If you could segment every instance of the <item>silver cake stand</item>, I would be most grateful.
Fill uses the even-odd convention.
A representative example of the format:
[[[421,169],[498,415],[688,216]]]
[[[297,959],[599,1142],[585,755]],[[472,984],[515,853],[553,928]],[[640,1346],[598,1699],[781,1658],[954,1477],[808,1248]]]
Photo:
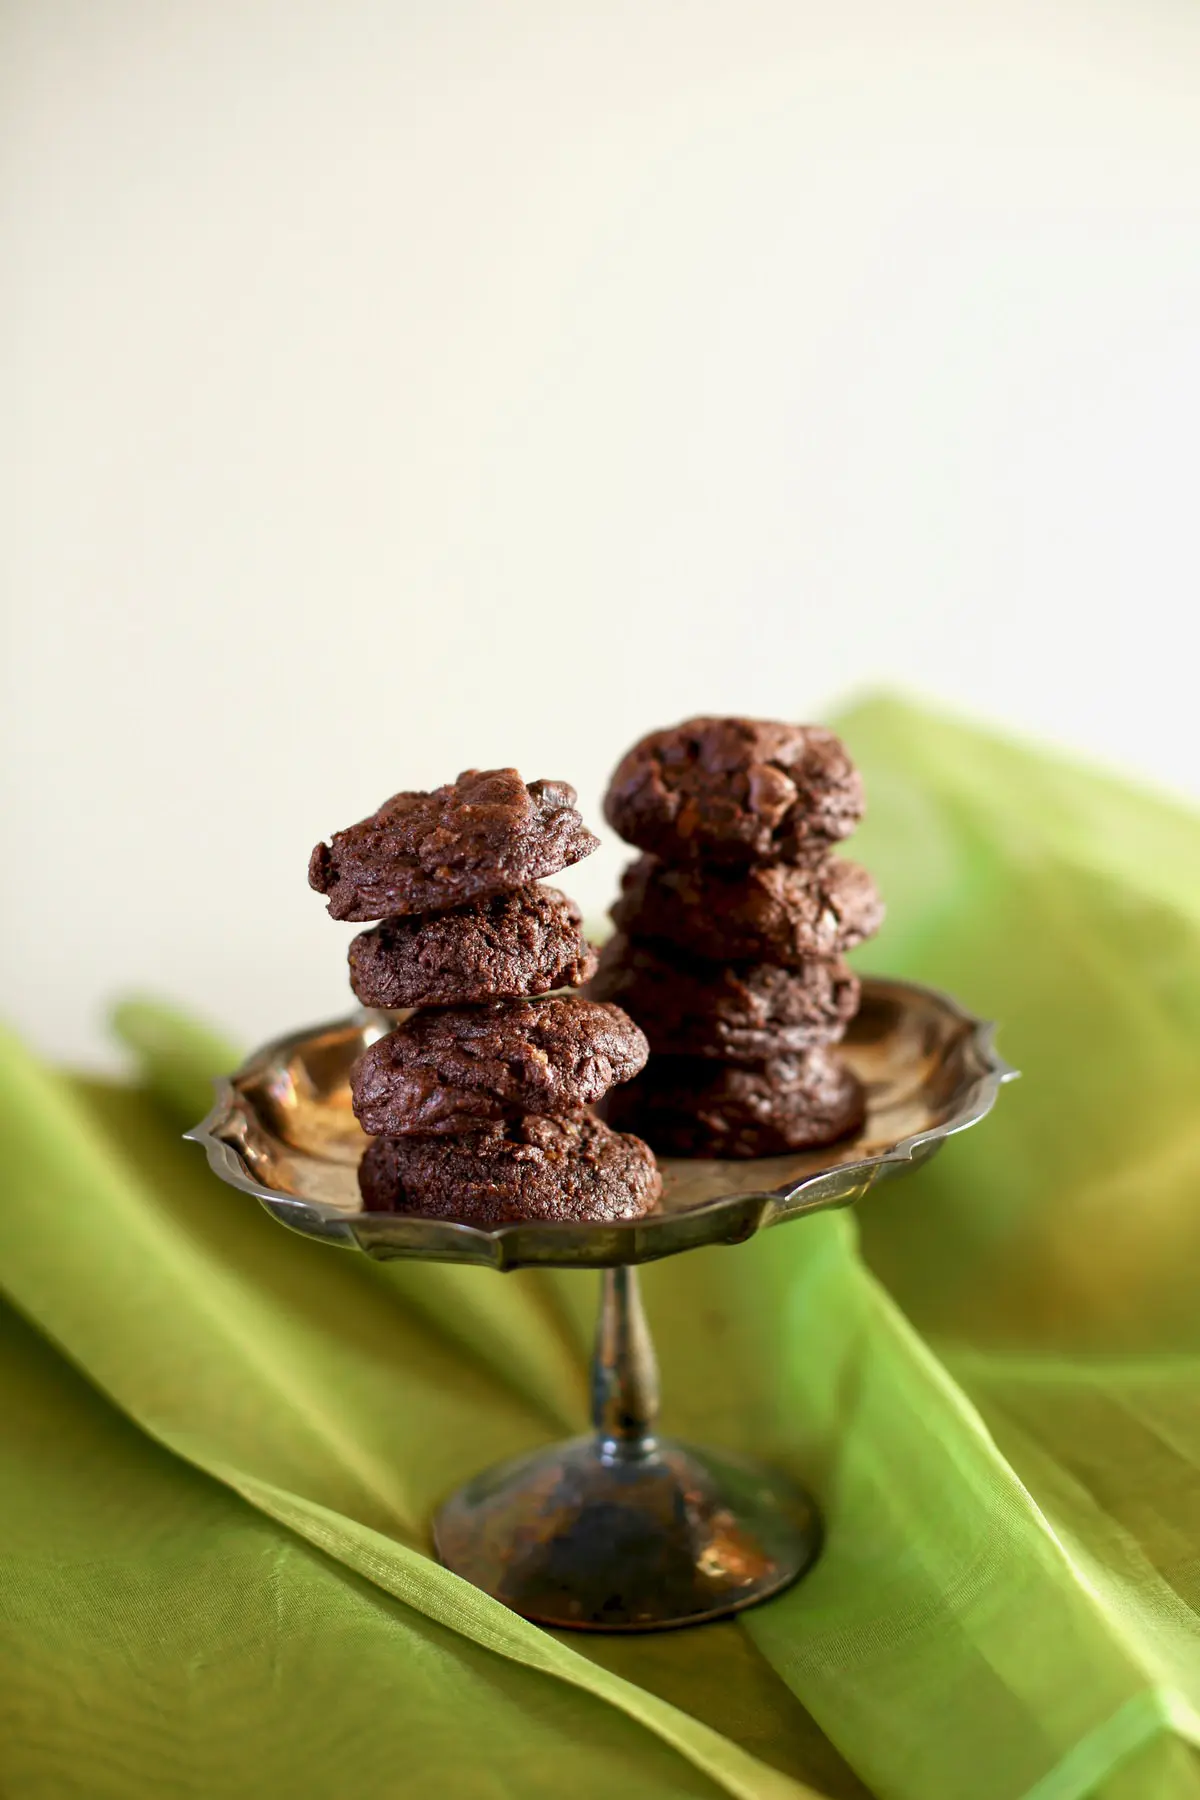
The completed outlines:
[[[187,1136],[204,1146],[215,1174],[263,1203],[280,1223],[309,1237],[374,1256],[481,1264],[500,1270],[537,1266],[602,1269],[603,1293],[592,1368],[593,1432],[483,1472],[448,1498],[433,1522],[436,1551],[445,1565],[530,1619],[552,1626],[612,1631],[662,1629],[725,1616],[779,1592],[809,1566],[820,1548],[820,1522],[811,1498],[784,1477],[753,1464],[678,1443],[657,1434],[658,1388],[655,1356],[638,1290],[636,1265],[708,1245],[741,1243],[761,1229],[858,1200],[874,1185],[927,1161],[950,1135],[982,1120],[1013,1071],[992,1048],[993,1029],[933,989],[869,977],[842,1053],[868,1089],[867,1121],[858,1136],[822,1150],[751,1161],[664,1160],[662,1207],[650,1217],[625,1223],[515,1223],[489,1228],[361,1210],[355,1170],[366,1142],[350,1108],[348,1070],[367,1045],[395,1026],[396,1016],[368,1011],[268,1043],[219,1085],[214,1110]]]

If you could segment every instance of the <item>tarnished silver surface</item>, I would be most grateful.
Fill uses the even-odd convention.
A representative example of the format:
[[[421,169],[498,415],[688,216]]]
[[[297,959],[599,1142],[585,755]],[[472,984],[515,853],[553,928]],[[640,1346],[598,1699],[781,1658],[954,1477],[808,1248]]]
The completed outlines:
[[[642,1220],[616,1223],[517,1223],[489,1228],[361,1210],[355,1170],[366,1141],[350,1108],[348,1070],[367,1045],[394,1025],[395,1015],[366,1012],[276,1040],[256,1052],[219,1090],[213,1110],[188,1136],[205,1147],[211,1167],[221,1178],[259,1199],[280,1222],[297,1231],[380,1257],[468,1262],[506,1269],[529,1265],[612,1267],[650,1261],[707,1244],[741,1242],[761,1229],[813,1211],[856,1201],[877,1182],[926,1160],[948,1136],[976,1122],[990,1110],[1000,1085],[1014,1073],[992,1047],[993,1026],[977,1020],[944,995],[912,983],[870,977],[841,1052],[868,1089],[868,1119],[859,1135],[824,1149],[750,1161],[661,1160],[665,1189],[660,1211]]]
[[[446,1565],[527,1617],[552,1626],[620,1632],[665,1629],[722,1617],[771,1597],[805,1571],[820,1550],[821,1523],[811,1497],[778,1473],[659,1437],[657,1367],[632,1265],[708,1244],[740,1242],[765,1226],[860,1198],[873,1184],[929,1158],[949,1135],[983,1118],[1011,1070],[992,1048],[992,1028],[933,990],[902,982],[868,978],[843,1054],[867,1087],[868,1119],[857,1137],[816,1152],[752,1161],[662,1161],[665,1190],[660,1212],[643,1220],[619,1224],[520,1223],[490,1228],[359,1211],[356,1169],[365,1141],[350,1108],[348,1073],[363,1048],[394,1025],[393,1015],[366,1013],[265,1045],[220,1087],[212,1113],[193,1133],[218,1176],[258,1198],[280,1222],[303,1233],[374,1255],[476,1263],[504,1269],[533,1264],[606,1268],[592,1371],[593,1433],[486,1471],[446,1499],[433,1524],[437,1552]]]

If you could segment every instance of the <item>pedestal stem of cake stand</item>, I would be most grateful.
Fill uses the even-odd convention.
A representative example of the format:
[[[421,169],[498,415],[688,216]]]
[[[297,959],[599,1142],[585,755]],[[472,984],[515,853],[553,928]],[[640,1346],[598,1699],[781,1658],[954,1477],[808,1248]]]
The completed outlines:
[[[634,1457],[651,1453],[655,1447],[654,1431],[659,1411],[659,1384],[656,1358],[642,1303],[636,1268],[626,1266],[604,1270],[602,1299],[591,1371],[592,1417],[600,1442],[601,1454],[607,1457]]]
[[[820,1525],[811,1501],[785,1477],[739,1459],[658,1436],[658,1371],[634,1268],[606,1270],[592,1368],[593,1432],[488,1469],[449,1497],[434,1521],[434,1541],[442,1563],[529,1619],[554,1627],[621,1632],[654,1630],[719,1618],[766,1599],[794,1580],[817,1556]]]

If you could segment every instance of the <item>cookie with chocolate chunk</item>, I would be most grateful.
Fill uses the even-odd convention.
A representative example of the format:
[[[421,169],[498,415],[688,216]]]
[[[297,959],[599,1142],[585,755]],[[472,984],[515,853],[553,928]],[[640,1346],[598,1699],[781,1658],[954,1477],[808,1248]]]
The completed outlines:
[[[829,857],[814,865],[762,864],[734,871],[703,866],[673,867],[646,855],[628,867],[622,876],[622,895],[610,914],[619,930],[638,940],[662,940],[693,956],[714,962],[768,962],[796,970],[816,958],[835,958],[873,934],[883,919],[883,907],[872,879],[864,868],[845,859]]]
[[[536,781],[526,785],[515,768],[485,771],[467,770],[456,781],[429,792],[402,792],[391,797],[376,812],[314,847],[309,866],[310,886],[328,896],[328,911],[336,919],[366,921],[440,911],[528,884],[578,861],[597,847],[598,841],[584,826],[575,805],[576,791],[566,782]]]
[[[653,1155],[641,1140],[616,1132],[582,1112],[572,1117],[529,1117],[455,1138],[380,1137],[370,1144],[359,1168],[359,1182],[365,1208],[489,1225],[513,1221],[604,1222],[639,1218],[654,1210],[662,1185]]]
[[[861,1128],[865,1115],[865,1096],[861,1083],[833,1052],[819,1047],[796,1057],[781,1057],[753,1068],[722,1065],[701,1058],[656,1056],[642,1076],[609,1096],[604,1105],[605,1120],[618,1129],[636,1130],[659,1155],[687,1158],[739,1159],[768,1156],[829,1144]]]
[[[624,840],[669,862],[698,861],[741,866],[760,861],[798,861],[821,855],[856,828],[865,806],[861,779],[838,737],[824,727],[726,717],[699,717],[643,737],[623,758],[610,781],[604,805],[606,819]]]
[[[496,999],[527,997],[585,983],[597,967],[595,953],[582,935],[582,917],[574,902],[554,887],[533,883],[425,918],[391,918],[354,938],[348,950],[352,991],[363,1005],[386,1009],[478,1003]]]
[[[488,1006],[419,1010],[388,1035],[376,1041],[355,1064],[350,1080],[353,1109],[367,1133],[385,1136],[454,1134],[523,1112],[543,1115],[570,1112],[594,1102],[614,1084],[627,1080],[644,1066],[649,1050],[644,1034],[619,1007],[574,997],[547,995],[536,999],[498,1002]]]
[[[659,943],[637,942],[618,932],[602,949],[598,969],[589,985],[590,996],[622,1006],[645,1032],[652,1054],[708,1057],[749,1065],[839,1039],[857,1009],[861,984],[843,960],[811,961],[793,970],[773,964],[715,963],[699,961]]]

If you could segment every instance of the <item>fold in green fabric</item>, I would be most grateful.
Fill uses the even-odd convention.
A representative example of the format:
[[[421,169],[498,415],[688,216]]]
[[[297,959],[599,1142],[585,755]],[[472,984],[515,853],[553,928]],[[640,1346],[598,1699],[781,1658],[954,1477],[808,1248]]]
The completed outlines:
[[[644,1639],[554,1636],[519,1619],[430,1560],[429,1516],[449,1488],[487,1463],[583,1425],[594,1277],[375,1263],[294,1237],[213,1177],[179,1132],[207,1109],[210,1077],[238,1060],[234,1048],[151,1002],[123,1007],[118,1023],[139,1070],[132,1085],[80,1081],[46,1069],[15,1039],[0,1040],[5,1176],[0,1221],[0,1791],[10,1800],[468,1795],[811,1796],[840,1800],[1183,1800],[1200,1795],[1200,866],[1200,821],[1156,798],[926,712],[880,700],[840,721],[866,776],[872,811],[854,848],[889,896],[889,924],[861,964],[936,983],[1002,1023],[1002,1049],[1024,1072],[989,1121],[865,1204],[645,1271],[670,1431],[768,1458],[816,1490],[828,1527],[823,1560],[796,1589],[735,1621]]]

